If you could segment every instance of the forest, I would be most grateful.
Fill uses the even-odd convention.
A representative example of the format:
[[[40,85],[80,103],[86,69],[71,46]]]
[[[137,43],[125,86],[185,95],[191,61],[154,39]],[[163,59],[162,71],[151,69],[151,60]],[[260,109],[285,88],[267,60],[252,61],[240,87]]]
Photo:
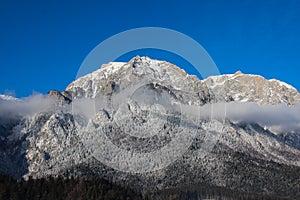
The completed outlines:
[[[92,178],[86,179],[75,177],[66,178],[62,177],[52,177],[37,179],[30,178],[27,180],[22,179],[20,180],[16,180],[6,175],[0,175],[0,200],[70,200],[90,200],[94,199],[105,200],[143,200],[141,199],[150,200],[154,199],[171,200],[185,200],[211,199],[222,200],[276,200],[287,199],[289,198],[276,197],[271,195],[255,194],[248,193],[237,191],[233,191],[226,188],[213,186],[202,184],[197,185],[165,190],[151,193],[143,194],[131,188],[126,188],[122,186],[108,182],[109,181],[103,179],[94,177]]]

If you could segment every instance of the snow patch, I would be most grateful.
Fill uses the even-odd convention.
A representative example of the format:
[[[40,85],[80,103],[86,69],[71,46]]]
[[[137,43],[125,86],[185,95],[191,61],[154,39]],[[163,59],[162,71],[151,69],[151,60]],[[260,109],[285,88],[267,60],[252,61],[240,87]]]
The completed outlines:
[[[270,81],[276,82],[281,86],[283,86],[287,88],[292,90],[296,90],[294,87],[286,83],[275,79],[271,79]]]

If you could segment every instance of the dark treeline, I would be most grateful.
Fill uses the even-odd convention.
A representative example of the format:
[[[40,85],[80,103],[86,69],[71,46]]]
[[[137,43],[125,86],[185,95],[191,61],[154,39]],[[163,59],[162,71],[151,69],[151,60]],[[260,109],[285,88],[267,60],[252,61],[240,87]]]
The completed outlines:
[[[206,185],[205,184],[195,185],[191,187],[183,187],[176,189],[165,190],[142,196],[142,195],[131,189],[122,187],[111,183],[103,179],[97,178],[84,179],[71,177],[72,178],[53,177],[38,179],[33,179],[16,181],[10,177],[5,175],[0,175],[0,200],[61,200],[86,200],[94,199],[113,200],[137,200],[144,199],[148,200],[152,199],[173,200],[192,200],[205,199],[228,200],[271,200],[288,199],[286,198],[282,198],[269,195],[253,194],[234,191],[225,188]]]
[[[283,200],[296,199],[294,198],[284,197],[280,197],[270,194],[259,194],[233,190],[223,187],[212,186],[207,184],[197,184],[189,187],[185,186],[179,188],[175,188],[161,191],[157,193],[149,194],[148,195],[151,199],[174,200],[205,200],[203,199],[210,200]]]
[[[16,181],[8,176],[4,175],[0,175],[0,199],[3,200],[59,200],[69,200],[102,199],[131,200],[139,200],[143,198],[138,194],[129,189],[124,188],[114,184],[112,184],[105,180],[97,178],[93,178],[85,180],[78,178],[71,178],[65,179],[61,177],[56,178],[52,177],[40,179],[33,179]]]

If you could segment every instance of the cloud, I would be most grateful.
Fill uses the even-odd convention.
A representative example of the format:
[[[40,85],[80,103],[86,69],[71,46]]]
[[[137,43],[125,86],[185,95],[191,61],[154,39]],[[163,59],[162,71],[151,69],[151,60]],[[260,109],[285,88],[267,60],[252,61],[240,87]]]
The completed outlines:
[[[180,109],[184,114],[193,116],[193,118],[204,119],[216,119],[223,120],[228,119],[234,122],[246,122],[257,123],[263,126],[265,126],[272,130],[281,131],[288,131],[300,129],[300,103],[293,106],[287,106],[282,104],[276,105],[260,105],[250,102],[238,103],[240,102],[231,102],[229,103],[223,103],[207,104],[201,107],[195,106],[182,105]],[[21,99],[20,101],[10,101],[0,100],[0,119],[17,119],[21,117],[38,113],[59,110],[81,114],[89,118],[93,118],[95,113],[108,105],[107,103],[108,99],[101,96],[94,100],[90,99],[79,99],[73,101],[72,105],[66,105],[64,108],[59,106],[54,98],[50,96],[40,94],[36,94],[29,97]],[[165,103],[164,101],[168,101],[171,99],[165,98],[158,98],[158,102],[167,110],[169,110],[170,102]],[[136,93],[137,97],[132,100],[138,100],[139,105],[144,99],[147,104],[146,98],[150,103],[153,103],[149,95],[143,98],[139,98],[143,94]],[[118,96],[115,99],[123,102],[128,94],[124,95]],[[114,109],[119,106],[119,103],[113,102]],[[178,110],[175,106],[173,110]]]
[[[283,104],[273,105],[259,105],[255,103],[251,102],[231,102],[229,103],[218,103],[204,106],[200,109],[200,113],[203,118],[208,117],[220,119],[224,119],[225,118],[235,122],[251,122],[260,124],[261,126],[265,126],[273,130],[280,131],[288,131],[298,129],[300,128],[300,103],[293,106],[288,106]]]
[[[18,118],[23,116],[35,114],[36,113],[49,111],[57,108],[54,98],[46,95],[38,94],[36,94],[31,96],[14,101],[12,101],[0,100],[0,117],[3,118],[7,119],[14,118]]]

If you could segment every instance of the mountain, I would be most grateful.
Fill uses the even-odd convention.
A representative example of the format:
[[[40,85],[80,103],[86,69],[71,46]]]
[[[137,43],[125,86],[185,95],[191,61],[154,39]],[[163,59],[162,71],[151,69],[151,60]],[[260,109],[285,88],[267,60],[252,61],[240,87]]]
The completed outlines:
[[[299,128],[285,132],[275,132],[256,121],[234,121],[224,115],[223,118],[213,118],[203,115],[203,109],[222,102],[252,102],[259,106],[283,104],[290,108],[296,107],[300,100],[300,95],[295,88],[277,80],[267,80],[260,76],[243,74],[239,72],[232,75],[222,75],[200,80],[195,76],[189,75],[173,64],[163,61],[153,60],[147,57],[135,57],[127,63],[112,62],[102,66],[101,68],[74,81],[62,92],[51,90],[46,97],[56,102],[54,106],[47,110],[19,116],[19,118],[9,121],[8,114],[0,116],[0,172],[18,178],[31,176],[37,178],[61,175],[67,177],[73,175],[83,177],[97,176],[119,184],[124,184],[144,193],[155,192],[178,188],[195,187],[202,183],[247,192],[264,193],[294,197],[300,197],[300,153]],[[102,144],[108,138],[110,143]],[[6,105],[0,100],[1,105]],[[116,147],[117,151],[112,151]]]
[[[185,73],[185,71],[170,63],[164,61],[152,60],[146,57],[135,57],[127,63],[119,63],[113,62],[103,66],[98,70],[92,73],[82,77],[76,80],[69,85],[64,92],[69,97],[75,99],[83,97],[90,98],[95,98],[98,94],[111,95],[133,85],[149,82],[162,85],[164,86],[166,90],[175,91],[179,100],[185,103],[192,103],[196,105],[201,105],[209,101],[210,96],[209,93],[208,88],[205,83],[201,81],[195,76],[191,76]],[[187,95],[185,94],[189,92],[195,96]]]
[[[284,103],[282,104],[292,105],[300,101],[300,95],[297,90],[293,87],[285,83],[275,79],[267,80],[263,77],[258,75],[244,74],[239,71],[234,74],[219,76],[213,76],[206,79],[205,82],[215,95],[216,93],[215,100],[220,101],[224,100],[229,101],[254,102],[261,104],[277,104]]]

